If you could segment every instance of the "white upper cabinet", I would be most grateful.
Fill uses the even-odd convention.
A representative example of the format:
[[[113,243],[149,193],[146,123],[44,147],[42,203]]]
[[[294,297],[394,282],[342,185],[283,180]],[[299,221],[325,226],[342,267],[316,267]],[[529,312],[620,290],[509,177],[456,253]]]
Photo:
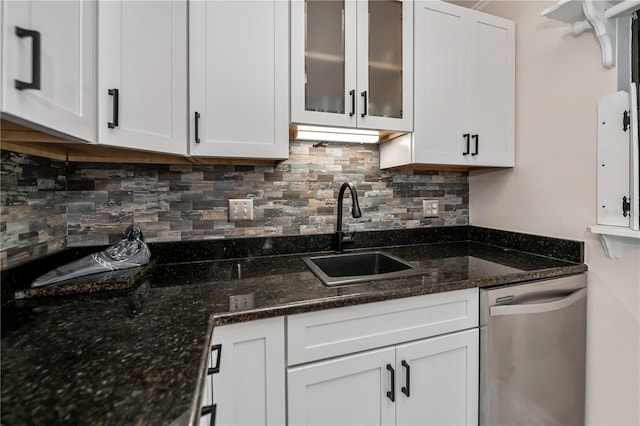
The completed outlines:
[[[289,77],[289,3],[281,0],[256,0],[252,1],[191,1],[189,7],[190,66],[190,108],[189,112],[190,140],[190,156],[241,158],[283,159],[288,157]]]
[[[99,31],[98,134],[98,142],[105,145],[182,155],[187,155],[187,0],[153,1],[108,0],[98,2]]]
[[[23,1],[2,1],[2,113],[8,118],[26,121],[79,139],[95,141],[95,59],[96,3],[91,1]]]
[[[469,78],[470,84],[468,100],[469,104],[469,117],[468,132],[471,133],[470,154],[465,157],[473,164],[495,166],[514,166],[515,110],[515,23],[495,16],[473,12],[470,17],[470,27]],[[466,151],[466,140],[463,149]]]
[[[413,126],[413,2],[393,0],[365,1],[348,0],[340,1],[306,0],[291,0],[291,123],[309,124],[397,131],[412,131]]]
[[[508,20],[447,3],[435,1],[416,1],[415,9],[415,133],[381,145],[381,168],[415,164],[475,166],[498,166],[509,167],[514,165],[515,39],[515,23]]]

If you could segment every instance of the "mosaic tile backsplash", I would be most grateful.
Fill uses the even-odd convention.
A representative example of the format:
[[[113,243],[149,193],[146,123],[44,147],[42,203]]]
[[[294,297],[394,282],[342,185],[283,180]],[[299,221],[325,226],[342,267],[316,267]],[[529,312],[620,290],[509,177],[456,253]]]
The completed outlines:
[[[350,231],[468,225],[468,172],[379,170],[379,151],[377,145],[337,144],[316,147],[312,142],[290,141],[290,158],[274,166],[180,165],[157,165],[90,163],[68,163],[2,151],[1,222],[1,265],[3,269],[20,264],[31,258],[57,251],[64,247],[112,244],[119,239],[130,222],[139,224],[147,241],[152,242],[231,238],[250,236],[277,236],[333,233],[335,229],[338,190],[343,182],[350,181],[356,185],[362,213],[359,219],[351,219],[348,210],[351,204],[348,193],[345,199],[344,229]],[[255,220],[230,222],[226,219],[228,198],[253,198]],[[439,218],[422,218],[422,199],[439,199],[441,212]]]
[[[65,248],[67,231],[65,198],[66,182],[66,166],[63,162],[37,157],[27,156],[6,151],[0,151],[1,158],[0,181],[0,267],[3,269]]]

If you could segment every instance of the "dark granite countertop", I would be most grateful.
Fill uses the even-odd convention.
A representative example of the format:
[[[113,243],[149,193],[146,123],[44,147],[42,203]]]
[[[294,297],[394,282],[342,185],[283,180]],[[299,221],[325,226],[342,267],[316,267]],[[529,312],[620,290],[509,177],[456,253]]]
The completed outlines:
[[[584,264],[537,255],[477,242],[450,242],[446,243],[385,247],[383,251],[404,259],[427,270],[424,275],[336,287],[325,287],[304,265],[298,253],[208,261],[157,264],[141,282],[129,290],[11,301],[2,306],[1,377],[2,425],[34,424],[149,425],[169,424],[190,409],[194,396],[203,349],[212,325],[222,324],[466,288],[499,285],[583,272],[588,268]],[[253,295],[253,308],[241,311],[230,311],[229,296],[244,294]]]

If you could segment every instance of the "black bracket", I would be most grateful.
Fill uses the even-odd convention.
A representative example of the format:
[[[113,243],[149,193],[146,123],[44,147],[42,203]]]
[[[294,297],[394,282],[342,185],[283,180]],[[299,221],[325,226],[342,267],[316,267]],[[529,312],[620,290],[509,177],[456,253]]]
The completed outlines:
[[[625,131],[626,132],[629,128],[631,123],[631,119],[630,112],[628,111],[624,111],[623,114],[623,131]]]
[[[210,375],[214,374],[219,373],[220,369],[221,351],[221,344],[211,345],[211,353],[212,353],[217,350],[215,367],[211,367],[207,369],[207,374]]]
[[[201,416],[205,416],[206,415],[211,414],[209,425],[211,426],[215,426],[215,422],[217,409],[217,404],[212,404],[214,405],[203,406],[201,409]]]
[[[622,200],[622,204],[623,216],[626,217],[630,211],[631,204],[630,203],[630,198],[628,201],[626,196],[624,196]]]

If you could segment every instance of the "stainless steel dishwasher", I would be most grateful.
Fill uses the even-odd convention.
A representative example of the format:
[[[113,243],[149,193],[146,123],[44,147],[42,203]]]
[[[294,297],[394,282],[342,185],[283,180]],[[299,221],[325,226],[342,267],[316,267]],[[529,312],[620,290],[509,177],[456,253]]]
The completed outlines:
[[[540,281],[480,290],[480,396],[479,415],[480,425],[492,426],[501,425],[584,425],[586,329],[586,273]]]

